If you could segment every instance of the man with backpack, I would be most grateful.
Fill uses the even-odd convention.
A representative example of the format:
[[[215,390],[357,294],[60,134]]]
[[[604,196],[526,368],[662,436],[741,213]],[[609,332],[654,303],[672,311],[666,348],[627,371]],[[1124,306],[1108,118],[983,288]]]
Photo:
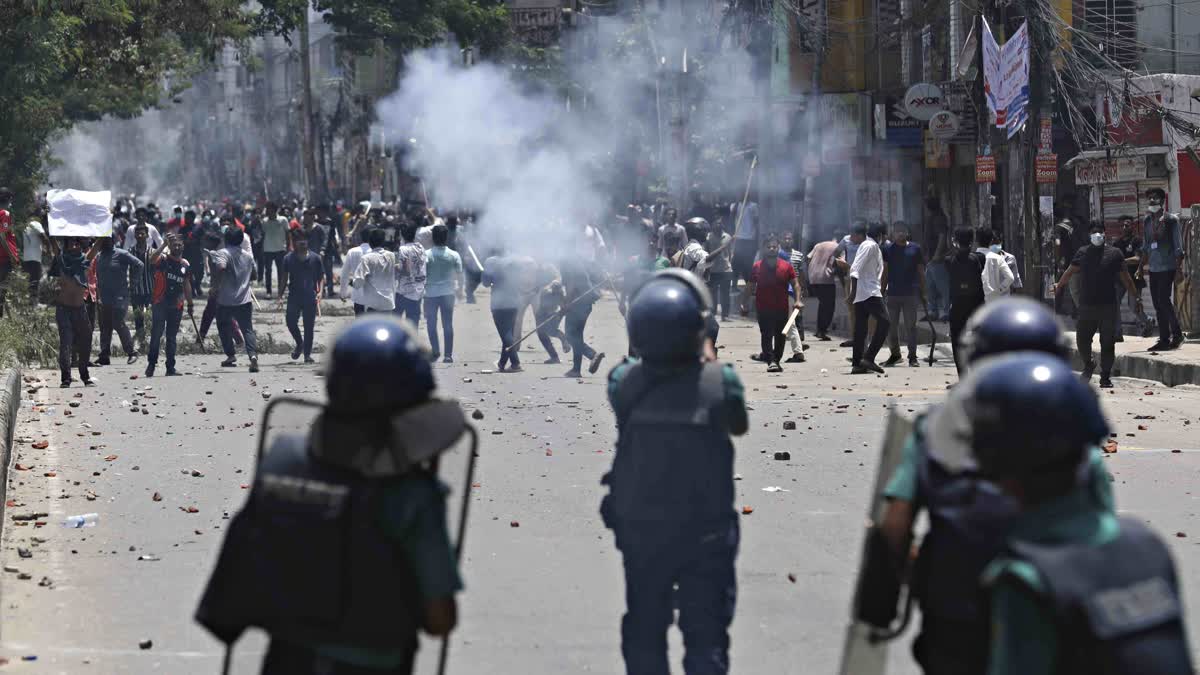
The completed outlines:
[[[949,327],[956,368],[961,375],[962,365],[958,359],[959,337],[968,319],[977,308],[983,305],[985,300],[982,279],[985,262],[984,256],[972,249],[974,234],[970,228],[957,228],[954,233],[954,240],[957,246],[956,252],[946,259],[950,282],[950,297],[951,301]]]

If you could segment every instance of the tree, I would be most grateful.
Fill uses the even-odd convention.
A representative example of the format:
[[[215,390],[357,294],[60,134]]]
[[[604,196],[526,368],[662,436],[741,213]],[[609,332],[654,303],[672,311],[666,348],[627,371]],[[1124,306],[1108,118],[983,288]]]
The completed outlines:
[[[189,77],[205,67],[227,44],[244,44],[251,33],[253,15],[247,13],[240,0],[0,0],[0,41],[6,52],[0,63],[0,163],[0,182],[14,189],[21,206],[30,205],[35,191],[45,178],[48,145],[54,136],[77,122],[106,116],[133,117],[186,86]]]

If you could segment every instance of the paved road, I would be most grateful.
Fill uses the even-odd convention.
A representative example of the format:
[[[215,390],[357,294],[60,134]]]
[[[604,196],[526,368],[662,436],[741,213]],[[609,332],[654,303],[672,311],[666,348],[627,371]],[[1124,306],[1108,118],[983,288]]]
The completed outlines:
[[[19,420],[15,461],[23,468],[10,473],[8,516],[47,511],[46,527],[4,523],[3,562],[31,576],[0,575],[0,655],[12,660],[6,670],[51,673],[213,673],[219,665],[219,646],[190,620],[230,514],[245,498],[264,393],[321,396],[318,368],[296,365],[284,356],[267,356],[258,375],[218,368],[218,357],[189,356],[181,362],[186,378],[129,379],[141,365],[99,369],[99,388],[59,390],[54,372],[35,372]],[[599,479],[611,462],[614,431],[601,376],[565,380],[565,366],[540,365],[545,354],[532,346],[523,353],[526,373],[489,375],[497,341],[485,306],[458,306],[458,364],[436,367],[444,393],[484,412],[481,455],[464,571],[467,587],[451,659],[451,673],[619,673],[618,624],[624,601],[618,554],[598,518]],[[755,508],[743,521],[737,617],[732,630],[735,673],[834,673],[858,549],[858,538],[887,405],[918,411],[940,398],[955,376],[949,364],[850,378],[844,350],[814,342],[808,362],[772,376],[746,358],[757,346],[757,328],[736,320],[722,327],[723,354],[740,366],[752,408],[752,433],[738,441],[739,504]],[[1117,389],[1103,398],[1119,428],[1120,452],[1108,457],[1121,510],[1146,519],[1171,539],[1194,618],[1200,601],[1200,534],[1195,491],[1200,463],[1200,392],[1119,379]],[[610,298],[598,305],[589,332],[594,345],[614,356],[624,350],[623,324]],[[252,635],[239,644],[235,672],[252,673],[265,645],[260,635]],[[56,525],[65,515],[99,512],[98,527],[68,531]],[[893,649],[894,673],[913,673],[904,644]],[[437,651],[428,644],[421,655],[421,672],[431,672]],[[328,316],[321,321],[323,338],[344,318]],[[792,452],[790,463],[772,460],[777,448]],[[461,496],[462,481],[456,468],[450,478]],[[797,431],[784,432],[783,420],[797,420]],[[1200,645],[1196,619],[1192,621],[1192,644]],[[275,314],[268,329],[283,335]],[[673,656],[681,654],[678,636],[672,638]]]

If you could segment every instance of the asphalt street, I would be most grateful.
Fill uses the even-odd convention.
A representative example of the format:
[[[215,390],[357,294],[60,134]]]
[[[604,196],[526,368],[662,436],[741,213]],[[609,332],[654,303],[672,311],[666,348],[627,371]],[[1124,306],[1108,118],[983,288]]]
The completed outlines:
[[[140,377],[145,362],[98,369],[99,387],[59,389],[55,371],[28,372],[7,491],[0,582],[0,656],[9,660],[3,670],[45,673],[214,673],[220,668],[220,645],[191,620],[230,515],[242,504],[251,481],[260,412],[268,397],[285,394],[322,398],[321,366],[303,366],[282,355],[263,356],[261,373],[220,368],[218,355],[181,357],[182,378]],[[625,350],[624,324],[610,296],[598,303],[588,330],[589,342],[609,355],[601,374],[565,379],[566,365],[547,365],[535,338],[522,351],[525,373],[494,374],[498,342],[482,292],[479,306],[457,305],[456,364],[435,366],[442,394],[482,412],[480,453],[463,567],[466,589],[460,598],[461,622],[450,647],[450,673],[622,673],[618,627],[624,601],[619,556],[598,515],[602,476],[612,461],[615,424],[605,399],[604,374]],[[751,433],[737,441],[738,506],[753,509],[742,517],[738,607],[732,630],[733,673],[835,673],[849,604],[866,506],[888,406],[915,413],[941,398],[956,376],[950,362],[889,370],[886,376],[853,376],[837,342],[812,342],[807,361],[774,376],[748,358],[758,345],[758,327],[740,318],[722,325],[722,357],[737,364],[751,405]],[[1146,520],[1167,538],[1176,556],[1189,607],[1192,646],[1200,645],[1200,535],[1196,489],[1200,462],[1200,390],[1120,378],[1103,399],[1118,432],[1119,451],[1106,457],[1122,512]],[[237,644],[234,673],[255,673],[266,642],[253,633]],[[326,302],[318,341],[327,342],[348,306]],[[892,648],[890,673],[916,673],[906,652],[910,635]],[[464,492],[461,462],[450,461],[443,471],[456,501]],[[99,513],[96,527],[66,530],[58,524],[68,515]],[[420,656],[420,673],[434,672],[437,644],[427,643]],[[281,314],[268,312],[258,325],[283,340]],[[677,672],[682,643],[673,631],[672,656]],[[779,449],[791,452],[790,462],[772,459]],[[278,424],[302,426],[298,414]]]

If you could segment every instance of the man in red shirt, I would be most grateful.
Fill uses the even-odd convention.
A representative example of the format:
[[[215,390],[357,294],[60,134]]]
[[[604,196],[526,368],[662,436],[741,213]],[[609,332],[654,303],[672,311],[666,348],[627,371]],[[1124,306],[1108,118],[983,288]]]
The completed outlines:
[[[14,267],[18,264],[20,259],[17,249],[16,239],[12,229],[12,217],[10,211],[12,192],[7,188],[0,188],[0,318],[4,315],[5,308],[6,282]]]
[[[768,362],[768,372],[782,372],[780,361],[784,352],[786,336],[783,331],[792,310],[788,294],[788,285],[792,286],[796,298],[803,297],[799,280],[792,265],[778,256],[779,242],[776,235],[770,234],[764,240],[760,260],[754,263],[748,290],[755,298],[757,318],[760,330],[762,353],[758,360]]]

